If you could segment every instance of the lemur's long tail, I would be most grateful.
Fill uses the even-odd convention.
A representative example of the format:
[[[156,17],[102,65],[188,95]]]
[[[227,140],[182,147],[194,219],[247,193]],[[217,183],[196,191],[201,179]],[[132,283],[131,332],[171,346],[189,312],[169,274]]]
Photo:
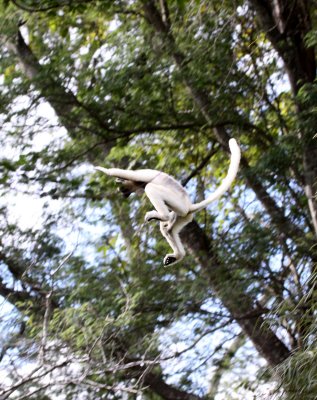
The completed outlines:
[[[190,212],[196,212],[204,209],[207,205],[216,200],[220,197],[228,190],[235,178],[237,174],[239,166],[241,156],[241,152],[236,140],[232,138],[229,141],[229,146],[231,153],[230,165],[228,171],[227,175],[224,179],[221,184],[216,190],[213,194],[203,201],[199,203],[193,204],[190,209]]]

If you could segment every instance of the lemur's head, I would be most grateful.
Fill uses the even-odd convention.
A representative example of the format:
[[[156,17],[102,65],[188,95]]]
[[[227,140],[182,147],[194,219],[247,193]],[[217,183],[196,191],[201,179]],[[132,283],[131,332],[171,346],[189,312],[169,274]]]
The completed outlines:
[[[127,180],[120,178],[116,178],[116,183],[120,184],[119,185],[119,190],[123,195],[126,199],[127,198],[131,195],[130,194],[134,192],[138,194],[143,194],[144,190],[146,184],[143,182],[139,182],[128,180]]]

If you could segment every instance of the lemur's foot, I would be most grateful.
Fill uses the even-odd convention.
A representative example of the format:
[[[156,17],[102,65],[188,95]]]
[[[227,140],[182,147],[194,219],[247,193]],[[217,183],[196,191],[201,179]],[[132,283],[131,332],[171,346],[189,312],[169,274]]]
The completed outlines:
[[[167,266],[173,264],[178,260],[175,256],[171,255],[166,255],[164,259],[164,266]]]
[[[160,221],[160,219],[156,217],[147,217],[149,218],[145,218],[144,221],[145,223],[149,223],[148,222],[156,220],[156,221]]]
[[[150,211],[146,213],[144,218],[144,222],[146,223],[152,221],[159,221],[161,220],[157,217],[157,213],[156,211],[152,212],[154,211]]]

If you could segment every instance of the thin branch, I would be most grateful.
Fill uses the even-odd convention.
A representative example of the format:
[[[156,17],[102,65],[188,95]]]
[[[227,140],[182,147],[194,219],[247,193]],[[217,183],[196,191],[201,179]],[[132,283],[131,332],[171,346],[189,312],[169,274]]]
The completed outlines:
[[[24,321],[22,321],[18,332],[13,334],[7,341],[8,342],[4,344],[0,352],[0,363],[8,350],[13,348],[22,336],[25,330],[26,325]]]
[[[73,254],[76,249],[77,245],[76,243],[76,245],[72,251],[63,259],[56,269],[51,272],[50,275],[52,279],[52,276],[58,272],[62,267],[69,259]]]
[[[30,12],[36,12],[47,11],[53,9],[58,8],[61,6],[59,5],[55,5],[47,7],[39,8],[35,8],[29,7],[25,5],[20,3],[16,0],[11,0],[12,3],[17,7],[25,11]]]
[[[210,387],[208,395],[208,399],[214,400],[218,392],[221,379],[225,372],[229,370],[232,363],[232,360],[239,349],[243,346],[246,341],[246,336],[241,332],[234,340],[231,345],[224,353],[222,357],[217,363],[217,367],[214,373],[210,383]]]
[[[201,162],[195,169],[196,170],[192,171],[190,175],[181,181],[182,186],[186,186],[189,181],[195,176],[200,173],[200,172],[206,165],[210,160],[216,152],[216,150],[213,145],[211,149]]]
[[[45,7],[36,8],[36,7],[27,6],[23,4],[16,0],[11,0],[12,3],[16,5],[16,7],[28,12],[43,12],[48,11],[54,9],[65,7],[65,6],[69,6],[69,8],[72,4],[72,1],[69,1],[69,0],[63,3],[53,5]],[[88,3],[92,1],[93,0],[81,0],[83,1],[77,0],[77,4],[80,3]]]
[[[51,298],[53,293],[52,289],[46,296],[46,302],[45,307],[46,307],[45,311],[43,324],[42,337],[41,344],[39,352],[39,359],[40,365],[44,365],[44,360],[47,341],[48,336],[49,322],[52,312],[52,307]]]
[[[52,385],[52,383],[50,382],[46,384],[45,384],[40,387],[36,389],[31,392],[26,393],[14,399],[15,400],[27,400],[31,398],[34,394],[42,392],[44,390]]]
[[[161,11],[162,17],[163,22],[167,25],[166,26],[170,28],[171,24],[170,21],[170,17],[169,12],[168,5],[166,0],[159,0],[160,4]]]
[[[32,371],[28,376],[20,380],[16,383],[10,387],[0,392],[1,398],[1,400],[5,400],[9,398],[13,392],[14,392],[24,385],[31,382],[42,378],[56,369],[64,367],[69,364],[70,361],[64,361],[60,363],[55,365],[48,369],[36,375],[33,374],[35,374],[42,369],[42,366],[39,366]]]
[[[132,388],[134,387],[128,388],[130,387],[116,386],[110,386],[106,384],[99,383],[89,379],[85,379],[84,381],[75,381],[76,384],[85,384],[90,387],[98,388],[99,389],[103,389],[116,392],[124,392],[134,394],[136,394],[140,391],[137,389]]]

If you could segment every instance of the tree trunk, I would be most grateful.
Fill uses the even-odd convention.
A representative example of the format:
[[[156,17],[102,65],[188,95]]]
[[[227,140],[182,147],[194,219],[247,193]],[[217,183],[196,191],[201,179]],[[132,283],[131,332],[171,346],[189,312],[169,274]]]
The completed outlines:
[[[145,372],[143,380],[144,381],[144,385],[149,387],[153,392],[159,395],[162,399],[167,400],[203,400],[204,398],[184,391],[176,388],[166,383],[161,376],[154,373],[147,373]]]
[[[37,89],[54,110],[61,123],[67,130],[71,137],[77,139],[87,134],[87,130],[91,134],[106,140],[110,143],[104,143],[104,150],[106,155],[111,149],[112,145],[110,141],[114,133],[109,128],[104,122],[100,120],[93,110],[80,103],[72,91],[64,87],[61,82],[51,77],[45,70],[40,63],[30,47],[25,41],[19,29],[15,38],[10,37],[6,41],[6,45],[9,51],[15,55],[26,77],[34,84]],[[85,126],[87,120],[93,120],[95,125],[93,130]]]
[[[185,62],[185,56],[177,49],[174,38],[171,33],[171,29],[164,23],[159,12],[155,6],[153,0],[145,2],[143,7],[146,18],[154,28],[162,37],[165,43],[167,50],[174,59],[177,66],[182,74],[184,83],[200,111],[209,125],[213,126],[213,122],[210,113],[210,104],[208,95],[201,90],[196,88],[191,79],[191,74]],[[246,157],[242,153],[241,160],[242,172],[250,188],[252,189],[263,206],[268,213],[272,221],[282,235],[295,241],[295,242],[306,234],[294,224],[290,219],[286,217],[283,209],[279,207],[256,176],[252,172]],[[228,142],[230,138],[223,126],[215,126],[213,129],[215,137],[224,149],[228,150]],[[311,255],[313,261],[317,261],[317,256],[311,250],[316,242],[307,239],[306,244],[300,245],[304,251]]]
[[[308,0],[248,0],[256,12],[261,29],[263,30],[284,63],[294,97],[298,95],[299,90],[306,84],[312,84],[316,77],[316,57],[314,48],[305,46],[305,38],[307,34],[311,29],[310,7]],[[313,139],[315,126],[301,131],[299,135],[299,140],[303,147],[303,166],[305,181],[305,192],[308,202],[312,223],[317,237],[317,203],[316,199],[317,179],[317,150],[316,141]],[[301,105],[297,98],[296,104],[299,120],[301,117]]]
[[[253,343],[257,350],[267,361],[271,366],[275,366],[284,361],[290,354],[289,350],[270,328],[264,325],[264,320],[259,310],[254,304],[253,300],[236,284],[234,294],[232,290],[229,292],[224,290],[223,281],[234,282],[232,275],[229,270],[223,267],[212,250],[211,243],[197,224],[193,222],[184,228],[181,234],[182,240],[202,267],[214,291]],[[212,125],[212,119],[209,112],[209,100],[207,95],[202,91],[195,88],[191,81],[190,73],[186,67],[185,58],[176,47],[170,28],[163,20],[153,1],[149,0],[143,6],[143,10],[148,21],[161,36],[168,51],[174,59],[183,76],[183,80],[195,102],[208,123]],[[247,159],[242,155],[241,164],[247,182],[256,194],[281,234],[296,240],[305,234],[286,217],[284,211],[279,207],[260,182],[250,170]],[[216,138],[221,145],[227,148],[229,137],[223,127],[214,127],[214,133]],[[304,249],[308,252],[314,242],[310,242]],[[307,70],[296,67],[296,71],[305,71]],[[316,259],[313,254],[312,259]]]
[[[209,240],[197,223],[193,222],[186,226],[181,233],[181,238],[183,242],[201,266],[205,275],[209,282],[210,286],[221,301],[233,317],[241,327],[243,331],[250,339],[259,353],[265,358],[269,365],[274,367],[284,361],[290,355],[290,351],[265,322],[262,316],[263,312],[251,297],[244,292],[234,278],[230,270],[220,263],[212,247],[212,241]]]
[[[11,52],[15,54],[26,77],[32,81],[43,96],[50,104],[63,124],[71,133],[73,129],[69,124],[69,117],[76,107],[79,105],[75,96],[70,91],[66,91],[64,87],[60,85],[47,74],[44,73],[43,69],[30,47],[26,44],[20,31],[18,31],[15,40],[11,40],[7,42],[7,46]]]

